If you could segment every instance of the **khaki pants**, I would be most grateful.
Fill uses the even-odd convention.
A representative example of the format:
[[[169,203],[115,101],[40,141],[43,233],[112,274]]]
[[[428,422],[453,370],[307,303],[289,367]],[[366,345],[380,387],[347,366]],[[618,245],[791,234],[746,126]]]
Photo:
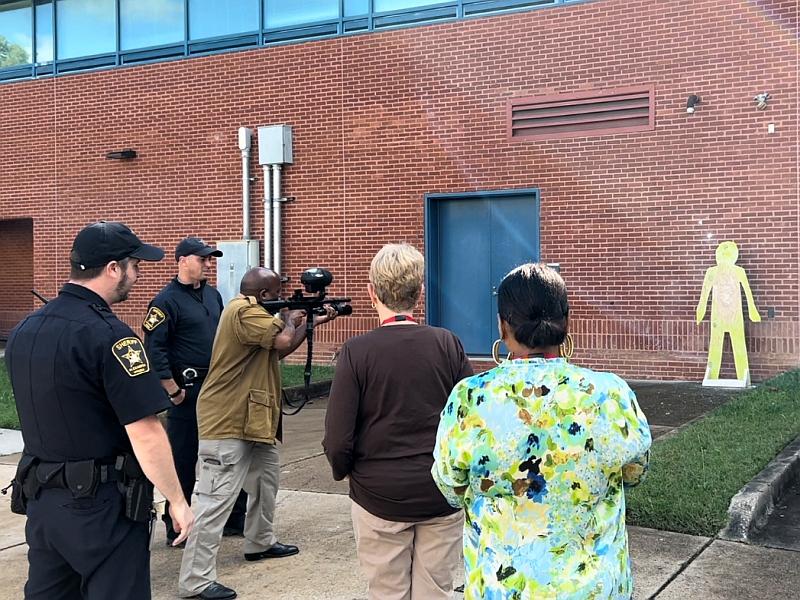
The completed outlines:
[[[247,491],[248,499],[244,531],[245,540],[244,553],[257,553],[268,549],[277,541],[273,531],[273,521],[279,474],[279,454],[275,445],[233,439],[217,440],[199,440],[199,474],[192,501],[195,522],[183,553],[179,582],[179,594],[185,598],[198,594],[217,579],[216,558],[225,524],[241,489]]]
[[[359,561],[369,584],[369,600],[431,600],[452,598],[454,575],[459,564],[464,520],[463,512],[419,522],[395,522],[382,519],[371,514],[353,501],[351,511]]]

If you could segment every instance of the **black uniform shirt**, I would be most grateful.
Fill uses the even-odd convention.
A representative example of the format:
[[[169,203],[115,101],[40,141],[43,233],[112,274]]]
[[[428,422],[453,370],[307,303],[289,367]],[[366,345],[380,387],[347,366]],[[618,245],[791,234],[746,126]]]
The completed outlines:
[[[214,338],[222,309],[222,300],[218,291],[204,281],[195,289],[192,284],[182,284],[175,278],[165,286],[151,302],[142,326],[145,333],[145,345],[154,370],[160,379],[170,379],[187,367],[207,369],[209,365]]]
[[[85,287],[67,283],[62,289],[58,297],[17,325],[11,333],[6,350],[6,360],[21,424],[25,452],[46,461],[59,462],[68,460],[109,459],[132,448],[124,426],[167,409],[171,405],[150,365],[144,347],[128,326],[120,321],[101,297]]]

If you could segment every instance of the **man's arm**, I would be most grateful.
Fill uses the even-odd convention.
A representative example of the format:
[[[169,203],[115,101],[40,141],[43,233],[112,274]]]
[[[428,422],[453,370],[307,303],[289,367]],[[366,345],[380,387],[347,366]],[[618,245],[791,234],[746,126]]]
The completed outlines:
[[[147,353],[150,358],[153,368],[159,376],[161,386],[170,397],[173,404],[178,405],[182,403],[185,398],[185,391],[180,388],[173,378],[169,358],[169,348],[173,333],[174,325],[177,315],[172,305],[160,294],[151,303],[146,316],[142,324],[142,328],[145,334],[144,342]],[[176,397],[171,396],[179,391]]]
[[[156,416],[152,415],[138,420],[125,426],[126,431],[131,442],[134,453],[145,475],[166,498],[169,502],[175,531],[180,533],[172,545],[177,546],[188,537],[194,522],[194,516],[185,499],[175,470],[172,452],[164,429]]]
[[[279,314],[285,325],[283,329],[275,338],[273,344],[273,348],[278,351],[280,360],[296,350],[306,337],[305,320],[305,312],[300,310],[295,310]]]
[[[285,327],[276,337],[272,346],[279,352],[279,358],[281,359],[295,351],[306,338],[305,311],[299,310],[292,310],[280,315],[285,323]],[[313,320],[313,327],[316,327],[335,318],[337,313],[333,306],[325,305],[326,315],[316,315]]]

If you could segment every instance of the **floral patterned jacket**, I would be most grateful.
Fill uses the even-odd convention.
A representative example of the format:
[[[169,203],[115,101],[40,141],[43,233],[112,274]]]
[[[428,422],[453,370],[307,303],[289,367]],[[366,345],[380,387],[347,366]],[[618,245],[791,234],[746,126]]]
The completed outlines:
[[[616,375],[592,371],[558,359],[509,360],[488,372],[462,380],[452,392],[440,418],[432,476],[451,505],[466,508],[464,551],[466,574],[465,599],[527,599],[546,600],[629,599],[633,593],[625,523],[625,502],[623,484],[637,484],[646,472],[651,437],[649,427],[630,387]]]

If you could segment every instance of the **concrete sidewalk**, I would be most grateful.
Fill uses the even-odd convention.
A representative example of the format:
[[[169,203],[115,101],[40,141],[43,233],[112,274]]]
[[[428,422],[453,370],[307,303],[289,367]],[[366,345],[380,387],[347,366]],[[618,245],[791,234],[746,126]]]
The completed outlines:
[[[275,598],[281,600],[365,600],[367,587],[357,565],[346,484],[333,482],[320,446],[326,402],[316,401],[297,415],[286,419],[285,434],[286,443],[282,448],[282,489],[279,494],[276,523],[280,541],[299,544],[301,552],[297,557],[249,564],[242,559],[242,538],[224,538],[218,559],[219,580],[237,590],[243,599]],[[782,600],[795,597],[800,586],[800,553],[633,527],[629,531],[635,581],[635,599]],[[660,384],[680,387],[668,398],[662,386],[648,390],[633,384],[656,431],[664,435],[727,400],[717,389],[705,396],[698,384]],[[0,560],[5,567],[0,571],[0,599],[21,599],[27,568],[23,518],[9,513],[7,496],[0,496]],[[152,559],[153,597],[157,600],[175,599],[181,550],[166,547],[163,527],[158,525]],[[0,481],[10,481],[17,456],[0,457]],[[683,402],[669,400],[684,394],[695,400]]]

